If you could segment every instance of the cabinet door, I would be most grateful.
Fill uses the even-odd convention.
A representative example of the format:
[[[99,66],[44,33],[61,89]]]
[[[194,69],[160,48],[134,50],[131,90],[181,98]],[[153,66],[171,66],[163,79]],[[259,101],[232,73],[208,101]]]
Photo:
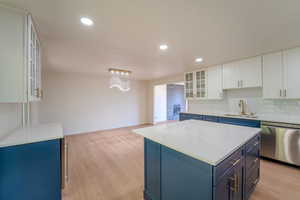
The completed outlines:
[[[240,86],[241,88],[245,88],[262,87],[262,63],[261,56],[256,57],[239,61],[238,64],[239,71],[240,77]]]
[[[263,56],[263,98],[275,99],[280,98],[282,97],[283,91],[282,92],[283,86],[283,67],[282,52],[279,52],[270,54]]]
[[[206,70],[203,70],[195,72],[196,90],[196,98],[206,98],[207,96],[207,74]]]
[[[300,89],[299,91],[300,81],[299,75],[300,73],[300,48],[296,48],[294,49],[288,50],[284,52],[284,82],[285,88],[284,95],[286,98],[295,99],[299,99],[300,97]]]
[[[0,6],[0,58],[0,103],[24,103],[27,99],[26,95],[27,93],[25,89],[26,83],[25,79],[26,75],[26,69],[24,66],[24,28],[23,30],[25,18],[23,14],[15,12],[7,8]]]
[[[28,68],[29,66],[28,73],[28,87],[29,101],[36,101],[40,100],[42,95],[41,92],[41,48],[35,28],[32,20],[30,16],[28,16]]]
[[[207,98],[210,99],[222,99],[223,97],[222,78],[222,66],[214,66],[216,67],[211,67],[207,69]]]
[[[188,98],[193,98],[194,96],[194,74],[193,72],[189,72],[185,74],[185,97]]]
[[[61,200],[61,167],[60,142],[58,139],[48,141],[8,147],[0,148],[0,175],[1,179],[0,186],[0,200]]]
[[[240,76],[237,64],[238,64],[237,62],[233,62],[233,63],[224,64],[223,67],[223,89],[232,89],[239,88],[239,84]]]
[[[242,195],[243,195],[242,191],[243,183],[243,168],[241,162],[242,162],[241,160],[238,164],[228,171],[216,186],[214,191],[215,195],[215,200],[243,200]]]
[[[145,169],[144,174],[145,172],[145,196],[149,198],[150,199],[160,200],[161,192],[161,184],[160,186],[161,181],[160,177],[161,165],[161,147],[159,144],[147,139],[144,139],[144,151],[145,155],[144,157]]]

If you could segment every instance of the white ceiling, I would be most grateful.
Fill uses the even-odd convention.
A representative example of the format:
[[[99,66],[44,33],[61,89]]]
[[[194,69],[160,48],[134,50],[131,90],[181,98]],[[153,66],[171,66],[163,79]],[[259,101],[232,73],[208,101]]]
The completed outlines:
[[[194,62],[195,58],[200,56],[204,58],[203,66],[223,63],[233,60],[300,45],[300,0],[294,0],[4,0],[4,2],[29,10],[33,15],[38,27],[42,40],[47,68],[58,71],[93,73],[107,73],[107,68],[126,66],[126,69],[132,70],[134,78],[147,80],[177,74],[196,67]],[[95,27],[85,27],[80,24],[80,16],[90,16],[95,22]],[[167,52],[161,52],[158,47],[161,43],[166,43],[170,46]]]

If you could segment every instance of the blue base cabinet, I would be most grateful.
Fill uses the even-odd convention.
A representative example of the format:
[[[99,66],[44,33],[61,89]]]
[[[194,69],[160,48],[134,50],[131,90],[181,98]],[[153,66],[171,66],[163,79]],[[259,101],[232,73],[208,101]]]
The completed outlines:
[[[48,141],[28,144],[0,148],[0,200],[61,200],[61,148],[60,139]]]
[[[179,118],[180,121],[192,119],[197,120],[201,120],[215,122],[226,124],[236,125],[241,126],[245,126],[249,127],[260,128],[261,126],[261,121],[252,119],[233,118],[229,117],[223,117],[206,115],[202,115],[186,113],[180,113]]]
[[[146,200],[181,200],[185,199],[192,200],[248,200],[254,190],[259,178],[259,162],[260,140],[260,135],[257,135],[246,144],[216,166],[211,165],[171,149],[163,145],[157,143],[145,138],[144,142],[145,148],[145,184],[144,195]]]

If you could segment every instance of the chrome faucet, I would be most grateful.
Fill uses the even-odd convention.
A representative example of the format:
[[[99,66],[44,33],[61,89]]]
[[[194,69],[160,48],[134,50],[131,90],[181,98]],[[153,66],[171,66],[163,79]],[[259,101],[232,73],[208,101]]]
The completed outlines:
[[[246,113],[245,108],[246,104],[244,100],[240,100],[238,105],[240,109],[240,115],[246,115]]]

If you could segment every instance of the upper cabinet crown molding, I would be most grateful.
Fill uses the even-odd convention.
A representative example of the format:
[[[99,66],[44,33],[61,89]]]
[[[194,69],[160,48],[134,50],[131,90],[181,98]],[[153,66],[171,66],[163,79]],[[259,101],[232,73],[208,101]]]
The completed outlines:
[[[40,42],[35,29],[32,19],[28,13],[0,5],[0,47],[0,103],[24,103],[30,101],[39,101],[42,95],[41,86],[41,49]]]
[[[299,91],[300,83],[299,75],[300,73],[300,48],[296,48],[269,54],[263,56],[263,98],[268,99],[300,99],[300,89]]]
[[[257,57],[250,58],[225,64],[223,66],[223,89],[228,89],[249,88],[262,87],[262,60],[261,56],[257,56]]]

